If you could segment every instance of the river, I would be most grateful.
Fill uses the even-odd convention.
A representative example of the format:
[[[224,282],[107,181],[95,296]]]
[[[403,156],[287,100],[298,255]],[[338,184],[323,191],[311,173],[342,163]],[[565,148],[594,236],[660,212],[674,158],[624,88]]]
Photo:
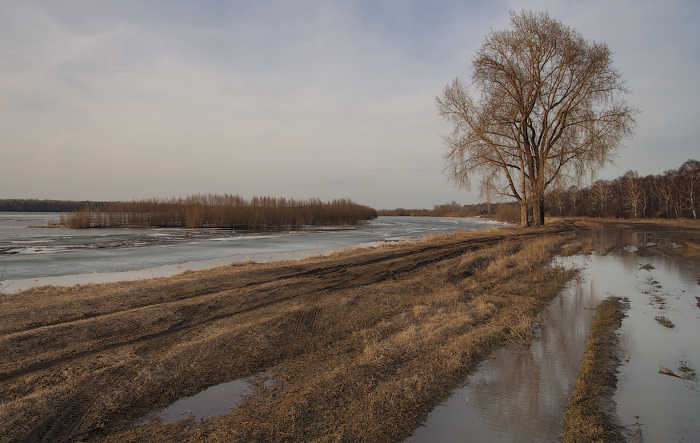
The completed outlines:
[[[0,289],[6,293],[13,293],[30,287],[48,284],[65,285],[106,282],[173,275],[188,269],[200,269],[246,260],[261,261],[289,259],[300,259],[341,249],[407,240],[415,240],[429,235],[454,232],[458,230],[481,230],[504,225],[492,220],[476,218],[380,217],[363,225],[335,227],[308,227],[292,231],[249,233],[227,229],[144,229],[140,228],[84,229],[50,228],[46,226],[60,216],[56,213],[22,213],[0,212]]]

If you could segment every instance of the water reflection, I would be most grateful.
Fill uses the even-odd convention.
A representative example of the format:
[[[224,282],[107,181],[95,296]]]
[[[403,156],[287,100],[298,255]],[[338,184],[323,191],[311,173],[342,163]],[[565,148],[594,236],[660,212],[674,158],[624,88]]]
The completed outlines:
[[[503,442],[520,441],[555,441],[561,431],[560,422],[575,381],[587,339],[588,330],[595,314],[594,309],[604,296],[597,293],[588,281],[572,281],[558,298],[545,308],[538,320],[541,325],[537,338],[530,347],[513,346],[497,350],[490,359],[479,365],[475,373],[469,378],[466,386],[456,391],[444,404],[437,407],[430,415],[424,426],[417,429],[407,442],[440,441],[446,442],[483,441]]]
[[[596,306],[609,295],[623,296],[630,299],[630,308],[620,330],[623,357],[617,391],[614,397],[621,422],[632,429],[637,429],[647,441],[678,441],[700,439],[700,421],[697,416],[700,406],[700,393],[696,383],[658,374],[658,364],[676,369],[683,361],[696,370],[700,367],[700,347],[696,345],[700,332],[700,310],[696,305],[700,290],[697,281],[700,271],[699,264],[678,261],[668,257],[640,257],[631,252],[632,246],[664,241],[644,234],[611,229],[588,233],[598,240],[595,255],[559,258],[557,264],[582,268],[582,279],[573,282],[542,312],[539,338],[527,349],[512,347],[499,350],[469,377],[464,387],[455,391],[447,401],[433,410],[424,424],[407,441],[461,441],[556,441],[561,431],[560,423],[575,382]],[[653,319],[660,314],[668,318],[676,325],[673,329],[665,328]]]

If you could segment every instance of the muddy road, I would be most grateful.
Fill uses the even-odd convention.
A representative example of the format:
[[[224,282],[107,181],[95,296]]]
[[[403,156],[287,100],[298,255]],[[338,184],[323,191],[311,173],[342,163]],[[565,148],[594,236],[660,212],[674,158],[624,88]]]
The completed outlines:
[[[536,230],[505,229],[432,238],[426,241],[347,251],[300,261],[237,264],[165,278],[64,288],[44,287],[0,297],[0,435],[3,441],[45,441],[104,440],[180,441],[198,438],[210,441],[324,439],[382,441],[403,439],[479,360],[499,344],[526,336],[531,318],[573,274],[547,266],[552,255],[571,240],[571,225],[563,223]],[[138,419],[172,402],[215,384],[263,373],[275,380],[259,383],[256,392],[228,414],[200,421],[186,420],[167,426],[156,421],[137,425]]]

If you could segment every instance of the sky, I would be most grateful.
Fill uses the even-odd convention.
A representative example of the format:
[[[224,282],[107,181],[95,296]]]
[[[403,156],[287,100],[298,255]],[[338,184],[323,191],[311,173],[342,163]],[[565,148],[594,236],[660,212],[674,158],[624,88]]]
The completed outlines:
[[[471,59],[489,31],[507,29],[511,10],[545,11],[589,40],[607,43],[631,93],[624,98],[640,111],[634,137],[625,141],[616,161],[598,174],[598,178],[613,179],[632,169],[645,176],[678,168],[686,159],[700,159],[700,32],[700,3],[696,0],[424,0],[254,0],[61,0],[0,1],[0,197],[81,200],[123,200],[179,197],[199,193],[210,193],[329,200],[345,197],[377,209],[426,208],[453,201],[464,204],[481,202],[476,179],[470,191],[454,187],[443,172],[445,147],[440,136],[452,129],[437,113],[435,99],[456,76],[469,83]]]

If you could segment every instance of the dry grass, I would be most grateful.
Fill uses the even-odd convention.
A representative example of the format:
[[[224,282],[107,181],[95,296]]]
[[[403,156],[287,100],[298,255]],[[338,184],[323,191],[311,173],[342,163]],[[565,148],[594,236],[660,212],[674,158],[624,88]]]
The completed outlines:
[[[675,328],[675,324],[665,316],[655,316],[654,318],[658,323],[667,328],[671,329]]]
[[[65,288],[43,287],[0,299],[0,437],[17,442],[34,430],[38,436],[57,432],[55,440],[146,441],[394,441],[406,438],[436,404],[440,403],[477,363],[504,342],[528,340],[534,315],[557,293],[574,272],[549,267],[551,256],[572,239],[553,227],[536,230],[509,229],[476,234],[436,237],[420,242],[349,251],[329,257],[265,264],[246,264],[185,273],[169,278]],[[158,423],[136,426],[134,420],[173,401],[219,383],[257,374],[267,370],[276,381],[272,386],[259,383],[257,391],[230,413],[201,421],[188,420],[169,425]]]
[[[624,316],[625,305],[623,300],[617,297],[610,297],[600,304],[593,322],[588,342],[581,365],[575,389],[565,414],[562,426],[563,430],[562,442],[609,442],[624,441],[621,430],[615,423],[614,408],[607,400],[616,385],[616,367],[617,361],[614,350],[618,340],[613,330],[619,327]]]
[[[681,259],[691,260],[696,261],[700,261],[700,244],[696,243],[686,242],[683,248],[675,248],[670,251],[673,255]]]

